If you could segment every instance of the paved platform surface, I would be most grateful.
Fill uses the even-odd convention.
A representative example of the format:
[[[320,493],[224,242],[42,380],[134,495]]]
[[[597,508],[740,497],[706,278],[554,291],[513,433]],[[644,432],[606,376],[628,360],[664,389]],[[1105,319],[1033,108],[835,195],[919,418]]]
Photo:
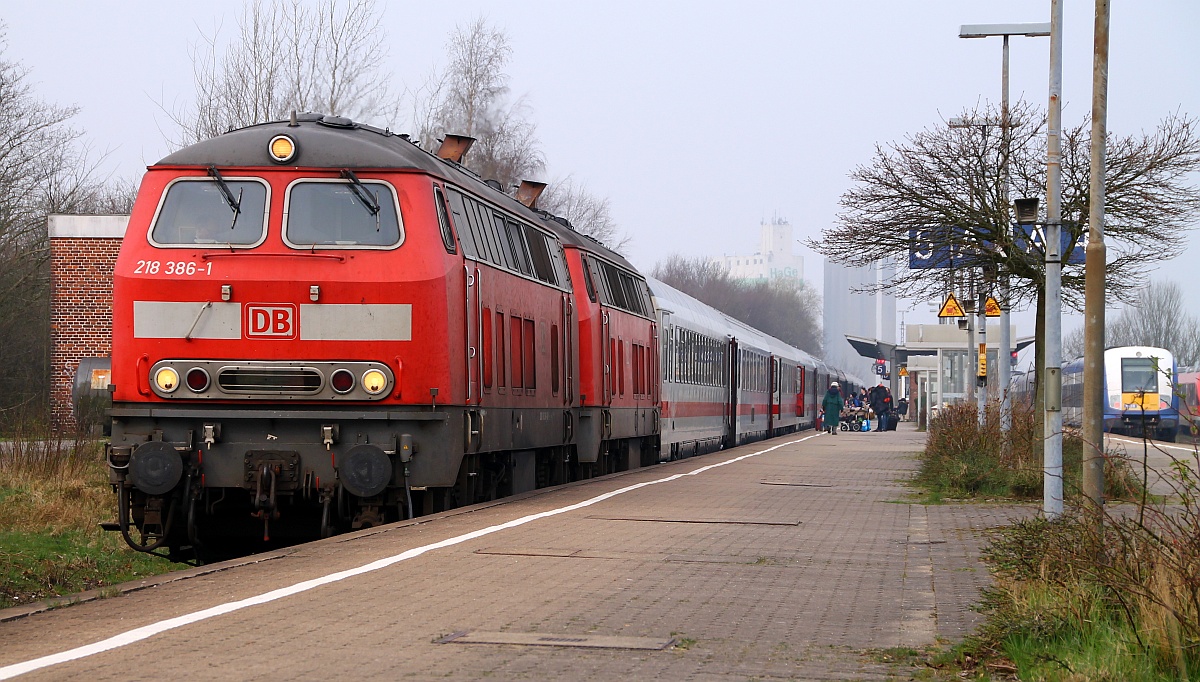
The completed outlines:
[[[977,559],[984,532],[1032,509],[979,504],[927,506],[911,503],[906,484],[924,437],[908,423],[889,433],[802,434],[529,495],[520,498],[292,548],[264,561],[0,623],[0,678],[19,669],[7,667],[73,649],[79,657],[30,671],[21,679],[264,679],[495,679],[634,680],[907,679],[915,672],[888,660],[882,650],[953,642],[967,635],[980,617],[969,609],[990,576]],[[107,640],[113,648],[96,653],[76,648]]]

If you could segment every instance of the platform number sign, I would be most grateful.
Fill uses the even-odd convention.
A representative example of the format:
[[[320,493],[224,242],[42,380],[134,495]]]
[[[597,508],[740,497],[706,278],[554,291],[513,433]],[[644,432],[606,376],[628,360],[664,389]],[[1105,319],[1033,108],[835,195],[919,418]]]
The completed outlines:
[[[873,370],[874,374],[882,376],[887,376],[887,368],[886,361],[882,359],[876,359],[875,364]]]

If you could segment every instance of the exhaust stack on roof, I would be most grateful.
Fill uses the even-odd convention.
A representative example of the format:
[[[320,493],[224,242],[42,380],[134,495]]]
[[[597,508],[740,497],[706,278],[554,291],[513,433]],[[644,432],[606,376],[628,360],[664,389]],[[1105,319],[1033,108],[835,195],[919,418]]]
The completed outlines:
[[[446,134],[436,153],[438,157],[452,161],[456,163],[460,163],[462,159],[475,141],[473,137],[450,134]]]
[[[547,183],[525,180],[523,180],[517,190],[516,195],[516,199],[521,203],[529,208],[534,208],[536,202],[546,187]]]

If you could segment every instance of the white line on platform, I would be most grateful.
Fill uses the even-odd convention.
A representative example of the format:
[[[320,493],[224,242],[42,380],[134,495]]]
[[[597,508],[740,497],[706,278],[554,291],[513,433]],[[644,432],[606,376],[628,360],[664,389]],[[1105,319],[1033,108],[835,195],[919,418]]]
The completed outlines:
[[[1157,441],[1145,441],[1138,439],[1122,438],[1109,435],[1107,437],[1109,441],[1131,445],[1140,445],[1144,442],[1148,444],[1151,449],[1167,449],[1184,451],[1190,453],[1196,451],[1197,445],[1186,446],[1172,445]]]
[[[139,627],[91,644],[0,668],[0,681],[33,671],[97,654],[144,640],[161,633],[249,607],[267,603],[349,578],[375,571],[438,549],[452,546],[541,519],[580,509],[643,487],[669,482],[687,476],[692,476],[814,438],[818,433],[715,464],[705,466],[688,472],[624,487],[575,504],[523,517],[413,549],[354,568],[333,573],[237,601],[229,602],[191,613]]]

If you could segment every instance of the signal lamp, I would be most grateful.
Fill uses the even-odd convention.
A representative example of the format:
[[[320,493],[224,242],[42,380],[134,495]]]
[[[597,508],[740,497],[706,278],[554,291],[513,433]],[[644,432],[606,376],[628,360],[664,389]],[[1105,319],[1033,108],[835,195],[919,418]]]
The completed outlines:
[[[189,389],[196,393],[200,393],[204,391],[209,387],[210,379],[208,372],[201,368],[197,367],[188,370],[186,380]]]
[[[160,390],[166,393],[174,392],[179,387],[179,376],[177,371],[169,367],[163,367],[156,372],[154,379],[156,384]]]
[[[334,391],[340,394],[345,394],[352,390],[355,382],[353,374],[349,371],[345,369],[337,369],[331,376],[331,384]]]
[[[289,136],[283,135],[278,135],[271,139],[269,143],[269,153],[272,159],[278,163],[286,163],[294,158],[296,151],[296,144]]]
[[[363,374],[362,383],[364,390],[371,395],[377,395],[383,391],[387,385],[387,379],[383,372],[377,369],[370,369]]]

